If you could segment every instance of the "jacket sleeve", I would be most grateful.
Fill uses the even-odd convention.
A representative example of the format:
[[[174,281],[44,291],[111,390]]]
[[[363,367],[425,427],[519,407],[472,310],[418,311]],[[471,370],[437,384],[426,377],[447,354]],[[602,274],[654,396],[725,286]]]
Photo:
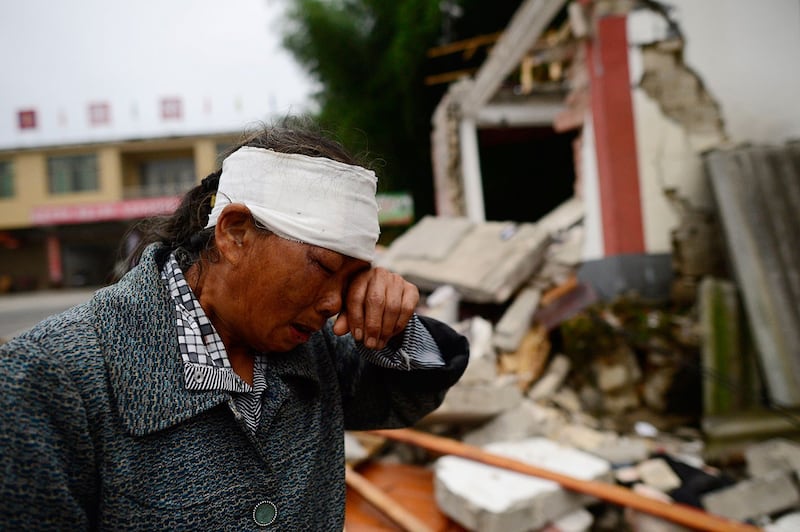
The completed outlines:
[[[95,475],[94,453],[83,402],[74,384],[56,358],[43,351],[35,342],[18,338],[0,347],[0,402],[0,462],[3,473],[0,477],[0,530],[86,530],[92,525],[86,511],[94,497],[91,493],[91,478]]]
[[[348,352],[346,356],[338,357],[337,363],[343,403],[346,430],[366,430],[382,428],[396,428],[412,426],[423,417],[437,408],[442,402],[448,389],[456,383],[466,369],[469,356],[469,347],[467,339],[442,322],[429,317],[422,316],[418,317],[437,344],[444,366],[420,369],[392,369],[373,364],[359,354],[350,335],[337,339],[339,353]]]

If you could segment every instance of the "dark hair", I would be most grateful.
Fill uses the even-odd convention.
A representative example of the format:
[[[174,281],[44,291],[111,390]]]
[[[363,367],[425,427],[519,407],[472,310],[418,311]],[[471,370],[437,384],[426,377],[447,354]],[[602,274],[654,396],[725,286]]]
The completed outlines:
[[[186,193],[174,213],[143,220],[130,229],[126,238],[135,234],[138,238],[136,246],[124,260],[123,270],[127,271],[138,263],[145,248],[156,241],[164,245],[157,251],[156,260],[161,264],[173,251],[180,266],[184,270],[199,260],[203,252],[214,250],[214,228],[205,229],[212,206],[212,199],[216,193],[222,171],[220,167]],[[262,123],[256,128],[246,130],[241,140],[222,155],[221,160],[243,146],[261,147],[284,153],[300,154],[315,157],[324,157],[348,164],[361,164],[339,143],[327,134],[309,117],[286,117],[271,125]]]

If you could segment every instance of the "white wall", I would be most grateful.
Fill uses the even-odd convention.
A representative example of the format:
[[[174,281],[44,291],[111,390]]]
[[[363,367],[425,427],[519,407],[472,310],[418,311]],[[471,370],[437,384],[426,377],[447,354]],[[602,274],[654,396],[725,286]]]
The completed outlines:
[[[669,0],[667,4],[675,6],[674,17],[684,32],[685,44],[685,62],[698,73],[711,93],[721,105],[727,133],[733,142],[778,143],[800,136],[800,0]]]
[[[760,2],[745,0],[674,0],[668,3],[675,6],[672,16],[681,29],[684,39],[683,62],[701,81],[712,98],[719,104],[724,124],[724,132],[729,142],[778,143],[800,136],[800,67],[800,4],[799,0],[764,0]],[[693,134],[663,113],[659,105],[640,89],[634,87],[632,97],[635,123],[645,249],[649,253],[668,253],[671,249],[671,232],[680,223],[681,213],[663,192],[669,189],[698,209],[712,208],[711,196],[701,158],[702,150],[721,144],[724,139],[714,134],[702,135]],[[642,73],[642,57],[639,46],[663,40],[668,29],[660,16],[641,9],[628,16],[629,61],[632,87],[638,86]]]

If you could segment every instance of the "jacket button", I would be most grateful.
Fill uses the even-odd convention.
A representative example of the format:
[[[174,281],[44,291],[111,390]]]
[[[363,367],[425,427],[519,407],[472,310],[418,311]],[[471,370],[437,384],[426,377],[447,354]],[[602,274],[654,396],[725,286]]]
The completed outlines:
[[[277,516],[277,508],[272,502],[266,501],[261,501],[253,508],[253,521],[259,526],[265,527],[268,526],[274,522]]]

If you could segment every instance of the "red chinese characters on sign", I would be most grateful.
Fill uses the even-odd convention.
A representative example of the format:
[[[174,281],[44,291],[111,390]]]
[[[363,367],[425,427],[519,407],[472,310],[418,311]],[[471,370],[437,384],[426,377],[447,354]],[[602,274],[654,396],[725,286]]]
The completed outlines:
[[[109,102],[91,102],[88,107],[89,121],[90,125],[94,126],[107,125],[111,123],[111,110]]]
[[[163,120],[180,120],[182,117],[182,103],[180,98],[175,97],[161,98],[161,116]]]
[[[29,129],[36,129],[37,125],[37,121],[36,112],[34,109],[25,109],[18,112],[18,126],[20,130]]]

